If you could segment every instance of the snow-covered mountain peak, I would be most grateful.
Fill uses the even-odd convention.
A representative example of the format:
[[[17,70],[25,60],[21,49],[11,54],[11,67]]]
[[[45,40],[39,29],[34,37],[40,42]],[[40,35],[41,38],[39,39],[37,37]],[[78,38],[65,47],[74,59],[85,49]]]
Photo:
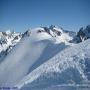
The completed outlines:
[[[6,31],[0,32],[0,62],[4,59],[12,48],[19,42],[21,38],[21,34],[19,33],[8,30],[9,31]]]
[[[76,36],[78,39],[78,35],[76,35],[76,33],[71,31],[67,31],[59,27],[52,25],[49,27],[39,27],[31,29],[29,29],[23,33],[9,32],[0,32],[0,86],[10,86],[12,87],[16,85],[18,87],[22,87],[21,90],[33,90],[34,85],[36,90],[37,90],[37,87],[40,87],[42,89],[43,85],[45,87],[47,86],[60,84],[81,84],[85,82],[86,85],[90,79],[89,74],[90,76],[90,54],[89,56],[90,50],[90,40],[87,40],[83,42],[79,43],[74,43],[74,39],[75,40],[77,41]],[[89,35],[90,26],[87,26],[86,29],[81,30],[80,34],[79,35],[81,39]],[[84,33],[84,37],[83,36],[82,32]]]
[[[40,27],[32,29],[29,31],[30,36],[32,36],[34,38],[35,37],[37,41],[37,39],[42,40],[47,39],[52,40],[56,43],[62,43],[60,42],[66,43],[70,43],[68,42],[72,40],[74,36],[70,34],[72,33],[70,32],[66,32],[61,28],[60,28],[57,26],[52,25],[49,27]]]

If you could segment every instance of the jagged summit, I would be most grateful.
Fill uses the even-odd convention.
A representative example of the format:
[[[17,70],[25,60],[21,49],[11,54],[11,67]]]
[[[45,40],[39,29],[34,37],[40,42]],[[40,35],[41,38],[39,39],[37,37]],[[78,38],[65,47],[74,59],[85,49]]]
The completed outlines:
[[[55,40],[57,44],[58,43],[62,42],[67,43],[73,39],[76,34],[75,32],[68,31],[68,32],[63,29],[63,28],[56,26],[52,25],[48,27],[40,27],[29,30],[31,31],[28,33],[34,36],[35,32],[38,36],[39,34],[39,38],[40,36],[43,37],[41,36],[45,37],[43,36],[47,37],[45,35],[46,35],[50,37],[54,40]],[[43,35],[43,34],[44,34],[44,35]]]
[[[81,42],[89,38],[90,38],[90,25],[86,26],[84,29],[83,27],[81,28],[80,29],[78,33],[77,32],[77,37],[78,37],[80,42]]]

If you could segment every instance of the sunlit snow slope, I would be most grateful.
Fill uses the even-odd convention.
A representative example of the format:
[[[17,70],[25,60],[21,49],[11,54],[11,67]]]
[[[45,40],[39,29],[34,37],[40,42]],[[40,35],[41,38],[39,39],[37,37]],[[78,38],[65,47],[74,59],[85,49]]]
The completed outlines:
[[[22,80],[21,81],[17,86],[23,90],[43,90],[43,88],[45,88],[57,85],[74,84],[74,85],[78,84],[81,85],[85,84],[83,85],[88,85],[89,87],[90,83],[90,40],[86,40],[88,41],[85,41],[79,44],[72,47],[69,47],[61,52],[60,52],[55,56],[39,67],[33,71],[27,76]],[[71,90],[76,90],[77,89],[73,88],[73,86]],[[63,90],[70,90],[68,89],[60,89]],[[52,90],[50,89],[44,89],[47,90]],[[88,90],[90,89],[86,89],[84,90]]]
[[[42,28],[36,28],[30,31],[26,31],[22,36],[22,39],[21,40],[10,52],[0,65],[0,86],[13,86],[17,84],[21,80],[32,71],[38,67],[40,65],[47,61],[51,58],[53,57],[59,52],[64,49],[68,46],[73,45],[69,43],[69,39],[70,40],[73,38],[68,34],[64,33],[61,29],[57,28],[56,29],[53,27],[54,29],[53,30],[49,28],[49,29],[45,27]],[[58,31],[61,30],[62,32]]]
[[[59,85],[66,85],[70,84],[79,85],[85,84],[90,85],[90,41],[89,37],[86,37],[89,32],[90,28],[89,27],[83,31],[83,28],[76,36],[76,33],[71,31],[66,31],[59,27],[51,25],[50,27],[40,27],[29,30],[23,33],[12,33],[10,32],[0,33],[0,37],[1,42],[0,46],[1,53],[3,50],[6,52],[9,47],[10,52],[5,54],[6,54],[3,59],[1,57],[0,60],[0,87],[11,87],[15,86],[19,88],[21,90],[39,90],[44,88],[57,87]],[[4,45],[6,49],[4,50],[3,47]],[[10,49],[11,45],[12,47],[12,49]],[[3,55],[3,53],[1,54],[0,52],[0,55]]]

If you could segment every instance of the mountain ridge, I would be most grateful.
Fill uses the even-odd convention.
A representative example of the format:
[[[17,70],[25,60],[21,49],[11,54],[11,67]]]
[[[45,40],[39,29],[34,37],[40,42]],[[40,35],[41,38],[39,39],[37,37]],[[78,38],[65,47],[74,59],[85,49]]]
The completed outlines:
[[[28,30],[23,33],[17,33],[8,31],[4,32],[0,32],[0,46],[1,51],[0,56],[0,85],[3,86],[10,86],[12,87],[16,85],[19,88],[21,88],[21,90],[25,90],[29,83],[29,89],[33,90],[34,89],[33,86],[36,88],[41,85],[43,86],[41,87],[47,87],[48,85],[65,84],[82,84],[83,82],[87,82],[87,84],[90,77],[89,76],[89,68],[90,68],[88,63],[90,63],[89,60],[89,50],[90,45],[89,40],[90,42],[89,35],[90,35],[89,31],[90,29],[88,25],[85,29],[80,29],[79,32],[76,33],[71,31],[67,31],[63,29],[53,25],[49,26],[51,27],[40,27]],[[1,47],[5,47],[4,49]],[[34,71],[34,75],[33,73]],[[63,77],[64,75],[64,79]],[[67,79],[66,77],[67,75]]]

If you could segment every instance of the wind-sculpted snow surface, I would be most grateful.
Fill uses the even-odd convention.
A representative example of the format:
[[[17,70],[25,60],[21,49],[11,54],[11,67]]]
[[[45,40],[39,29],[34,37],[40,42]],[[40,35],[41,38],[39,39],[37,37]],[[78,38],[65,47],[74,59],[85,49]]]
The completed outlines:
[[[61,87],[60,86],[61,90],[69,90],[68,88],[72,88],[70,90],[77,90],[77,88],[81,90],[81,89],[84,90],[88,90],[90,89],[89,85],[90,87],[90,40],[86,40],[88,41],[85,41],[79,44],[72,47],[68,47],[68,48],[59,53],[51,59],[47,61],[47,62],[43,64],[39,67],[33,71],[27,76],[22,80],[21,81],[17,86],[22,89],[19,90],[31,90],[29,89],[34,90],[52,90],[50,89],[54,87],[52,86],[55,86],[57,88],[59,87],[54,85],[64,85],[64,84],[67,85],[66,89],[65,87]],[[86,88],[83,89],[82,86],[84,85],[86,85]],[[74,86],[77,85],[81,85],[80,87],[76,87]],[[70,84],[70,85],[75,85],[73,86],[71,87],[68,86]],[[56,89],[58,90],[60,89]],[[49,89],[48,88],[49,86]],[[45,89],[46,88],[48,89]]]

